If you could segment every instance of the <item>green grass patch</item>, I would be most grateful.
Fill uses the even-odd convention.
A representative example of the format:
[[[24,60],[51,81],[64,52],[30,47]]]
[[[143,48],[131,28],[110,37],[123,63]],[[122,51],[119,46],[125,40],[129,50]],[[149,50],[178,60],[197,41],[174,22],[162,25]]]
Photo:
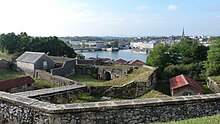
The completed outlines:
[[[164,94],[161,92],[155,90],[151,90],[151,91],[146,93],[143,95],[137,98],[140,99],[153,98],[157,98],[170,97],[168,96],[165,94]]]
[[[99,84],[104,82],[105,81],[98,80],[93,77],[89,75],[81,75],[76,74],[72,75],[67,78],[72,79],[75,81],[86,84],[90,84],[99,85]]]
[[[81,103],[92,102],[96,102],[100,101],[102,96],[98,95],[99,94],[90,95],[83,93],[84,94],[80,94],[78,98],[79,99],[73,99],[72,98],[71,103]]]
[[[207,83],[202,83],[201,86],[203,89],[204,91],[205,89],[205,94],[210,94],[214,92],[210,89],[209,88],[207,85]]]
[[[220,76],[214,76],[210,77],[210,78],[215,81],[219,84],[220,84]]]
[[[126,84],[133,81],[147,81],[148,76],[151,74],[151,70],[150,70],[146,68],[141,67],[138,69],[134,69],[131,74],[130,72],[127,76],[123,76],[119,78],[116,78],[112,80],[108,81],[104,81],[98,80],[92,77],[93,76],[85,75],[73,75],[68,77],[68,78],[90,86],[106,86],[121,85]]]
[[[50,81],[40,79],[34,78],[34,82],[35,80],[34,85],[35,89],[39,89],[50,88],[58,87],[61,86],[55,83],[49,82]]]
[[[155,123],[153,124],[219,124],[220,122],[220,115],[212,115],[214,116],[210,116],[198,118],[191,119],[179,121],[174,122],[173,120],[173,122],[169,122]]]
[[[0,81],[5,80],[15,79],[16,78],[26,76],[13,70],[7,69],[9,70],[1,70],[0,73]]]
[[[6,53],[7,52],[2,53],[4,52],[0,52],[0,58],[4,59],[5,60],[10,61],[11,58],[8,56],[11,56]]]

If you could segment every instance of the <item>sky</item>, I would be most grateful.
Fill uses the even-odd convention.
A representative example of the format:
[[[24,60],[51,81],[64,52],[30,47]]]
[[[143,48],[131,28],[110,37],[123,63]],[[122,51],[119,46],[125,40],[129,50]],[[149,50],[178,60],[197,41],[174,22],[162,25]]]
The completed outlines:
[[[160,36],[181,35],[184,26],[186,36],[187,35],[220,35],[220,0],[0,0],[0,33],[4,33],[15,32],[15,33],[26,32],[32,36],[123,36],[127,37],[132,36]]]

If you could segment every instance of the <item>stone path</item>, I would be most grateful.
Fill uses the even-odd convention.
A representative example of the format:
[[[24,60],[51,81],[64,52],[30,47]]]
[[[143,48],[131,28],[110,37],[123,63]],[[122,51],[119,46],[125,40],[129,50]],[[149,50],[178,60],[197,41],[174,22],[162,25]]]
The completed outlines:
[[[24,97],[29,97],[40,96],[52,94],[57,93],[63,92],[70,91],[74,89],[78,89],[86,87],[86,85],[70,85],[66,86],[63,86],[54,88],[50,88],[37,90],[22,92],[16,93],[13,94],[18,95]]]

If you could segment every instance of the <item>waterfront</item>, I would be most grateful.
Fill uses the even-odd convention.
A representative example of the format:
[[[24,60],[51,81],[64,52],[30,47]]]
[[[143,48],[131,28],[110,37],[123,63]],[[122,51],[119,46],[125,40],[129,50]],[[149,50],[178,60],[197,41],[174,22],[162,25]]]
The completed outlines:
[[[143,53],[140,53],[134,52],[130,49],[126,49],[128,50],[121,50],[112,52],[104,51],[100,51],[84,52],[79,53],[82,54],[87,58],[92,57],[97,57],[97,56],[101,58],[110,58],[115,60],[120,59],[124,59],[128,61],[130,61],[138,59],[144,62],[146,62],[147,54]]]

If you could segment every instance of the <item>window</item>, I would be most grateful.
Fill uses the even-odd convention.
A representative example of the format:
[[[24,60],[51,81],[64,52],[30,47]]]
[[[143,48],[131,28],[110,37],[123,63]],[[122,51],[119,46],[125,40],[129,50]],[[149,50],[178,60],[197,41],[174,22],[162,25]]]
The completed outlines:
[[[47,66],[47,61],[43,61],[43,68],[45,69],[49,68]]]
[[[186,96],[193,95],[192,92],[185,92],[181,95]]]

